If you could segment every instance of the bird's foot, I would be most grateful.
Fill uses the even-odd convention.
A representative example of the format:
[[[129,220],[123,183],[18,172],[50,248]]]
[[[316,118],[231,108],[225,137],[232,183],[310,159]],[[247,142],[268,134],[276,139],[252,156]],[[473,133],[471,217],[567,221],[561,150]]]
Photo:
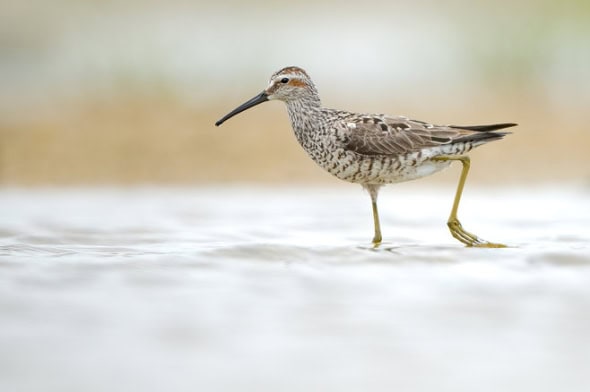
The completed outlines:
[[[452,235],[452,236],[464,244],[468,247],[495,248],[504,248],[508,246],[502,244],[489,242],[480,238],[464,229],[458,219],[452,219],[447,222],[447,224]]]
[[[375,235],[372,241],[373,247],[373,248],[377,248],[381,245],[382,241],[382,239],[381,235]]]

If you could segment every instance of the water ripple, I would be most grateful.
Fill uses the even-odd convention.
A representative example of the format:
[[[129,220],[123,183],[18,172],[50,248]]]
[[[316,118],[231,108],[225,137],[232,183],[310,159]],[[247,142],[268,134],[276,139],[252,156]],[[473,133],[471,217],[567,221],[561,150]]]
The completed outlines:
[[[590,214],[586,194],[571,190],[535,192],[535,199],[507,189],[501,196],[471,193],[462,213],[465,226],[488,238],[510,244],[504,249],[465,248],[451,238],[444,223],[448,206],[436,197],[437,192],[382,194],[382,220],[386,242],[378,248],[371,247],[371,219],[366,200],[355,193],[325,190],[205,189],[53,190],[0,190],[0,377],[0,390],[138,390],[160,389],[229,391],[239,389],[235,380],[265,380],[256,390],[307,390],[310,385],[296,384],[302,377],[315,386],[329,378],[329,391],[377,390],[364,381],[377,380],[379,385],[393,385],[402,376],[404,385],[380,390],[404,389],[427,373],[435,380],[422,390],[446,389],[438,384],[448,376],[464,385],[494,385],[495,380],[524,377],[526,387],[514,390],[576,390],[575,385],[588,385],[590,310]],[[573,381],[562,388],[548,388],[538,378]],[[488,209],[497,199],[510,200],[510,206],[493,212]]]

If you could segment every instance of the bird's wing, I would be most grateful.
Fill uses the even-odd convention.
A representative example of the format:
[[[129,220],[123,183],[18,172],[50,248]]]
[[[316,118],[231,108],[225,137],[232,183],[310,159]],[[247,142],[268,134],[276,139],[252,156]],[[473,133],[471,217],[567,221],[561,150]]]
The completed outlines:
[[[402,117],[382,116],[375,116],[367,115],[345,120],[345,124],[348,129],[347,149],[363,155],[391,155],[404,154],[420,150],[427,147],[451,143],[467,133],[473,133],[473,131],[457,129],[447,126],[438,126]]]
[[[374,115],[361,115],[346,119],[343,124],[347,127],[348,138],[346,148],[359,154],[366,155],[393,155],[411,153],[428,147],[463,142],[474,142],[478,144],[485,142],[502,138],[507,132],[495,132],[501,129],[517,125],[512,123],[473,126],[437,125],[400,116]]]

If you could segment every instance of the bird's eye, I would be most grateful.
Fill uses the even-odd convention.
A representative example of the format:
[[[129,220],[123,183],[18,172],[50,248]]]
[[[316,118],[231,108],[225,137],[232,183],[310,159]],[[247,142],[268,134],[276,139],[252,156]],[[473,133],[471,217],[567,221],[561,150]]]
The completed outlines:
[[[289,82],[289,78],[282,78],[281,81],[281,83],[285,83],[284,84]]]

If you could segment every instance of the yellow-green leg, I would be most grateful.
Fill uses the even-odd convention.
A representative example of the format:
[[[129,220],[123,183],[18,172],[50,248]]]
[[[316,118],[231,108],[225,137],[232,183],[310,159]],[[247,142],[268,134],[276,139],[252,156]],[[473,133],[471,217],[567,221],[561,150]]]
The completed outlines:
[[[382,237],[380,227],[380,223],[378,213],[377,205],[376,201],[372,201],[372,207],[374,223],[374,232],[375,230],[374,236],[372,242],[375,247],[379,246],[382,241]]]
[[[378,210],[377,203],[377,198],[379,186],[375,185],[364,185],[371,197],[372,204],[372,208],[374,224],[374,236],[372,242],[375,247],[377,247],[381,244],[382,240]]]
[[[462,163],[462,169],[453,205],[447,224],[452,235],[455,238],[469,247],[476,247],[499,248],[506,247],[506,245],[488,242],[465,230],[462,226],[457,216],[458,208],[463,190],[470,166],[470,158],[467,156],[445,156],[434,157],[433,160],[442,161],[450,161],[457,160]]]

